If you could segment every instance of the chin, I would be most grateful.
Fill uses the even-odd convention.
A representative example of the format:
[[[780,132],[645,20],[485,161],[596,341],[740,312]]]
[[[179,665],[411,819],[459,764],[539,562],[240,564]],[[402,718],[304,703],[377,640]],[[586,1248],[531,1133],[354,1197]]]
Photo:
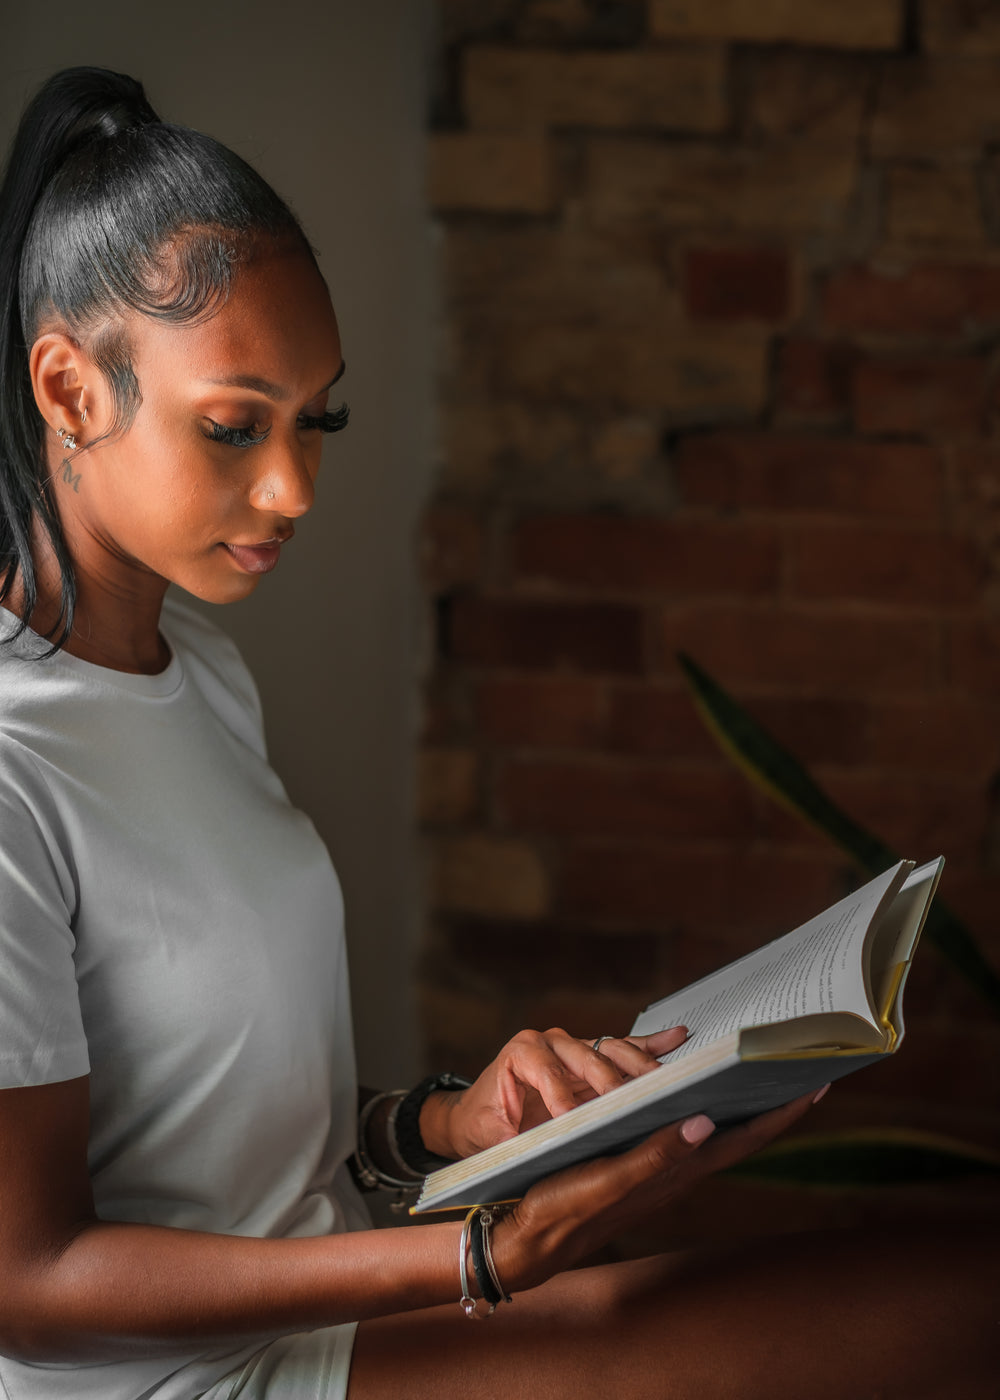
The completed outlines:
[[[256,589],[261,581],[260,577],[247,576],[233,577],[224,581],[218,580],[209,581],[177,579],[173,581],[178,587],[199,600],[212,605],[222,605],[238,602],[250,596]]]

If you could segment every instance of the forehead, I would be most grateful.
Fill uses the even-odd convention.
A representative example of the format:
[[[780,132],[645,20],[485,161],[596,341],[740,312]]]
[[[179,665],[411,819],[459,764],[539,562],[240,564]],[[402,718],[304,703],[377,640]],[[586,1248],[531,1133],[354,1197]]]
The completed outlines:
[[[135,366],[146,393],[149,372],[158,383],[198,380],[223,380],[237,375],[287,387],[291,394],[313,393],[334,376],[341,364],[339,333],[326,285],[310,257],[299,251],[263,254],[239,269],[225,304],[205,321],[178,325],[136,315],[128,326]]]

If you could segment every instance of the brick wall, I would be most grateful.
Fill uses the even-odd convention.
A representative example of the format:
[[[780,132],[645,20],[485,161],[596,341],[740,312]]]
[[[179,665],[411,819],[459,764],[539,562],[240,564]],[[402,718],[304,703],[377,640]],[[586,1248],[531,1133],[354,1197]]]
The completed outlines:
[[[441,1],[441,56],[429,175],[445,292],[441,332],[440,473],[422,538],[430,633],[421,792],[428,867],[423,997],[430,1063],[475,1068],[518,1026],[560,1023],[585,1035],[627,1026],[637,1005],[786,929],[845,891],[853,877],[834,851],[750,789],[704,735],[680,682],[674,652],[687,649],[802,757],[837,799],[910,857],[948,856],[944,893],[1000,962],[1000,358],[1000,18],[983,0],[684,0]],[[832,1093],[816,1126],[892,1121],[995,1140],[998,1026],[928,948],[910,983],[906,1053]]]

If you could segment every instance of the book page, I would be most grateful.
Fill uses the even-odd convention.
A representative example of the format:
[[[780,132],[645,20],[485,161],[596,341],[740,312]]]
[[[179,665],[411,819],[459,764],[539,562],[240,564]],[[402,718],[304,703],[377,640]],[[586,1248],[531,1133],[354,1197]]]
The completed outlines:
[[[890,889],[902,879],[901,866],[896,866],[799,928],[642,1012],[633,1026],[632,1034],[647,1034],[679,1023],[689,1027],[689,1039],[669,1056],[672,1062],[721,1037],[743,1028],[828,1012],[850,1012],[876,1025],[878,1018],[866,992],[863,963],[864,940],[870,923]]]

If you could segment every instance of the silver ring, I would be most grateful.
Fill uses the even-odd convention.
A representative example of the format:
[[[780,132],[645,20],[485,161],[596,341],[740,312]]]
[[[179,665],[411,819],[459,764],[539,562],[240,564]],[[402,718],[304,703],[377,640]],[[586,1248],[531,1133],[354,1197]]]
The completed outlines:
[[[596,1053],[601,1053],[600,1048],[603,1043],[608,1040],[616,1039],[616,1037],[609,1035],[603,1035],[592,1041],[592,1048]]]

